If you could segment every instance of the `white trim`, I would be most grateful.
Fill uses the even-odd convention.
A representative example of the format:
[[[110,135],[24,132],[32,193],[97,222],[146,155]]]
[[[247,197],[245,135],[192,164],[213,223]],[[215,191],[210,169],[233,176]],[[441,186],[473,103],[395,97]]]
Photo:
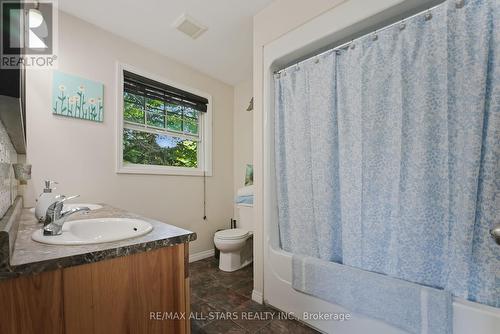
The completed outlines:
[[[252,293],[252,300],[260,304],[263,304],[264,300],[263,299],[263,294],[260,292],[256,290],[253,290]]]
[[[212,165],[212,114],[213,110],[212,103],[212,96],[207,93],[172,81],[151,73],[146,72],[129,65],[117,61],[116,64],[116,161],[116,173],[133,174],[157,174],[164,175],[209,176],[213,176]],[[201,115],[199,127],[201,142],[199,149],[199,166],[195,168],[164,166],[157,166],[133,164],[127,165],[123,163],[123,130],[124,126],[123,117],[123,71],[125,70],[137,74],[162,83],[178,88],[208,99],[207,112]]]
[[[124,174],[134,174],[157,175],[166,175],[189,176],[202,176],[204,175],[203,171],[199,168],[180,167],[168,166],[141,165],[141,164],[123,164],[118,171],[117,169],[117,173]],[[205,176],[211,176],[208,172]]]
[[[125,120],[123,127],[128,129],[162,135],[180,138],[185,139],[192,141],[201,142],[200,134],[193,135],[186,133],[171,130],[148,125],[140,124],[131,122]]]
[[[197,261],[214,256],[214,249],[210,249],[208,250],[192,254],[190,254],[189,259],[189,263]]]

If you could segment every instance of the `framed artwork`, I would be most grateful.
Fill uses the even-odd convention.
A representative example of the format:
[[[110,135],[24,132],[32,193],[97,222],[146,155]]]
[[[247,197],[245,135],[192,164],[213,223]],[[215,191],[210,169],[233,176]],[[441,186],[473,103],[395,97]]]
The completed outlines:
[[[93,121],[102,122],[104,110],[103,105],[103,84],[76,76],[67,74],[59,71],[54,71],[53,76],[52,101],[52,112],[57,115]]]
[[[248,164],[246,165],[245,182],[245,186],[252,185],[253,185],[253,166],[252,164]]]

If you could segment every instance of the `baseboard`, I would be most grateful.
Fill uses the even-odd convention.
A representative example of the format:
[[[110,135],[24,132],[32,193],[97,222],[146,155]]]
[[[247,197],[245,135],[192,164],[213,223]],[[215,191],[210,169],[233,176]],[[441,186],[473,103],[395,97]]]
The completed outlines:
[[[189,263],[204,259],[210,257],[214,256],[214,249],[210,249],[208,250],[192,254],[190,254],[189,259]]]
[[[254,290],[252,292],[252,300],[260,304],[263,304],[263,296],[261,292]]]

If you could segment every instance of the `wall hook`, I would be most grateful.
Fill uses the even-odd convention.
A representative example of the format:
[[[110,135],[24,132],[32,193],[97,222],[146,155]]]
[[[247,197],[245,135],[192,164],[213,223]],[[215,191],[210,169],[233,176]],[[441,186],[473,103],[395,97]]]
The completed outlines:
[[[253,111],[254,107],[254,98],[253,96],[249,102],[249,106],[247,107],[246,111]]]

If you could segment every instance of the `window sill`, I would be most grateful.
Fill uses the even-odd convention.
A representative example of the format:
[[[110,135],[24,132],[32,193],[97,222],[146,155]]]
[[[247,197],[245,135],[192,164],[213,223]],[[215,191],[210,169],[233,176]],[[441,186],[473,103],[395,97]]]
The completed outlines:
[[[130,165],[117,167],[116,174],[138,174],[161,175],[184,176],[204,176],[204,174],[208,177],[213,175],[211,171],[207,171],[204,173],[204,171],[198,168],[169,167],[159,166]]]

